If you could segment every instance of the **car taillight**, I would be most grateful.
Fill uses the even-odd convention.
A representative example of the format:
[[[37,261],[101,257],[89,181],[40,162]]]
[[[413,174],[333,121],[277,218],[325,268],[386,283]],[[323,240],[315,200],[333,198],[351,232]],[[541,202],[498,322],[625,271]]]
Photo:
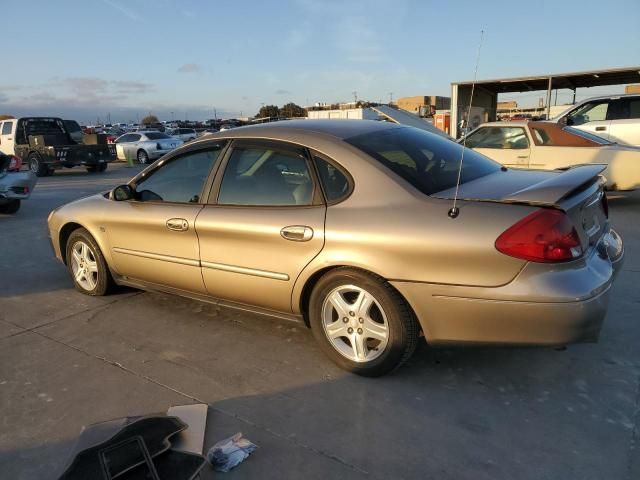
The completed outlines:
[[[10,171],[16,171],[20,170],[22,165],[22,161],[20,157],[13,155],[11,158],[10,163],[8,169]]]
[[[539,209],[516,223],[500,235],[495,243],[495,247],[500,252],[513,257],[531,261],[548,263],[572,260],[582,255],[582,249],[576,229],[566,214],[562,211],[551,209]]]
[[[601,201],[603,210],[607,218],[609,217],[609,213],[608,200],[606,194],[607,193],[603,191]]]

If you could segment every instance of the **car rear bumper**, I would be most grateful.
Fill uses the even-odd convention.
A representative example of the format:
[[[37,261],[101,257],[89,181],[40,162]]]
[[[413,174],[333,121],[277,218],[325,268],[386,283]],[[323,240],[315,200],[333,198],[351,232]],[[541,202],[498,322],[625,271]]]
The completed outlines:
[[[472,287],[393,281],[393,285],[408,301],[417,316],[427,340],[431,344],[564,345],[569,343],[597,341],[602,324],[607,311],[611,285],[622,265],[624,254],[622,241],[616,233],[612,231],[601,239],[599,244],[580,260],[551,267],[544,264],[528,263],[513,281],[504,286],[492,288]]]
[[[1,177],[0,178],[0,201],[5,200],[21,200],[29,198],[37,182],[37,177],[32,171],[21,171],[19,172],[10,172]]]

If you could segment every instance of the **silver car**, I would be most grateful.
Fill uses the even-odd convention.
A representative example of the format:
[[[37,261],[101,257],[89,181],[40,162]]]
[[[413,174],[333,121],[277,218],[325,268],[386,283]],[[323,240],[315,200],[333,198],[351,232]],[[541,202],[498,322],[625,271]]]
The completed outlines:
[[[172,137],[161,132],[153,131],[141,131],[137,132],[124,134],[115,140],[118,160],[128,160],[135,159],[142,164],[146,164],[159,158],[183,144],[182,140]]]

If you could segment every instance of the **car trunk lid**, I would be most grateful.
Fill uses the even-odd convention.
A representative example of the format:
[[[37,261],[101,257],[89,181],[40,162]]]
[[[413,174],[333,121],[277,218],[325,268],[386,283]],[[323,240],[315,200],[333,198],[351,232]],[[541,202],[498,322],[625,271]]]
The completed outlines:
[[[596,243],[608,228],[608,220],[603,201],[604,191],[599,175],[607,166],[594,164],[577,166],[564,171],[554,171],[510,169],[503,170],[460,185],[457,199],[464,201],[472,201],[521,204],[543,207],[551,207],[565,211],[573,223],[580,238],[584,250]],[[432,195],[434,197],[444,199],[453,199],[455,195],[455,187]]]

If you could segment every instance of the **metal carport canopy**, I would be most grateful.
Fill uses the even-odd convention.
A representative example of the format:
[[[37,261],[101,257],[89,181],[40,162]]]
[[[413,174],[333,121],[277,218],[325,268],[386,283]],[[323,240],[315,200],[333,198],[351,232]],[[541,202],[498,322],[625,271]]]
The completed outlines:
[[[598,86],[617,85],[640,82],[640,66],[631,67],[553,74],[475,81],[476,88],[485,92],[496,95],[500,93],[534,91],[547,90],[547,107],[549,107],[550,91],[554,89],[570,89],[574,91],[578,88],[585,88]],[[460,87],[470,88],[473,83],[472,81],[452,82],[452,100],[451,117],[452,136],[456,137],[458,120],[457,103]]]

